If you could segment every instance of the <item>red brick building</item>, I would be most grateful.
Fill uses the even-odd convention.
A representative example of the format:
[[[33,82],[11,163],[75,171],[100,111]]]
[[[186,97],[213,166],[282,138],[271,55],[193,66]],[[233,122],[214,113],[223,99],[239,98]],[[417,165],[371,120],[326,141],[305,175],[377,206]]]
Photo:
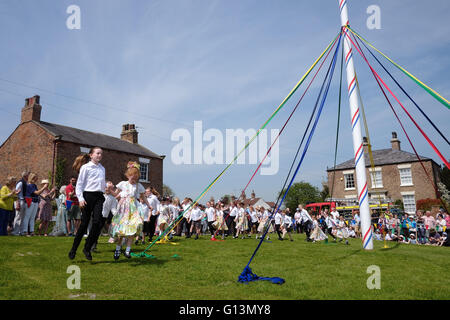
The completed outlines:
[[[106,179],[111,181],[115,184],[125,179],[124,172],[128,161],[138,161],[141,165],[141,177],[140,181],[145,187],[153,185],[162,195],[163,181],[163,161],[165,156],[156,154],[138,143],[138,133],[135,128],[134,124],[123,124],[121,138],[114,137],[56,124],[41,121],[41,112],[40,97],[36,96],[26,99],[26,103],[21,112],[21,122],[6,140],[0,145],[0,184],[4,182],[9,175],[20,177],[21,172],[25,170],[37,173],[40,180],[50,178],[55,185],[66,185],[72,175],[77,176],[72,167],[74,159],[82,153],[88,153],[91,147],[98,146],[103,149],[102,165],[106,168]]]
[[[397,138],[397,134],[393,131],[391,142],[391,149],[372,150],[374,165],[374,169],[371,168],[371,163],[369,157],[367,139],[364,139],[364,154],[366,166],[366,176],[368,181],[369,193],[369,200],[378,201],[379,198],[383,199],[402,200],[405,208],[405,212],[414,213],[416,209],[416,201],[428,198],[437,199],[437,195],[433,186],[437,184],[440,180],[439,172],[440,168],[438,164],[430,158],[419,156],[422,163],[434,183],[432,184],[428,178],[415,154],[400,150],[400,142]],[[351,159],[336,166],[336,168],[327,168],[329,190],[333,190],[332,198],[353,199],[357,201],[357,183],[356,179],[354,159]]]

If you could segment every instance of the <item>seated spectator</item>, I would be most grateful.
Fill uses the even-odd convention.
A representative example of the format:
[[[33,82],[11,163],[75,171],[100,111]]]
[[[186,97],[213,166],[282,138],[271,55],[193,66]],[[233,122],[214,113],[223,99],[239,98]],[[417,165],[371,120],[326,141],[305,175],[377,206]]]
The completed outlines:
[[[374,239],[377,240],[381,240],[379,241],[383,240],[382,237],[381,233],[380,235],[380,231],[381,230],[377,229],[374,234]]]
[[[417,244],[417,240],[416,239],[415,234],[411,233],[410,236],[410,244]]]

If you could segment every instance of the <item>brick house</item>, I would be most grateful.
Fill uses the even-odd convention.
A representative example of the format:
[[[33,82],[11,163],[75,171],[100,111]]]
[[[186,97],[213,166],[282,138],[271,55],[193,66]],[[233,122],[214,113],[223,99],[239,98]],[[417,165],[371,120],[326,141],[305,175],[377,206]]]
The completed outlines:
[[[436,199],[438,198],[434,188],[428,178],[415,154],[400,150],[400,142],[397,138],[397,134],[392,132],[391,149],[372,150],[374,165],[374,170],[372,170],[368,152],[368,146],[367,139],[364,137],[364,154],[366,166],[366,176],[368,181],[369,193],[369,199],[377,201],[379,198],[384,199],[399,200],[403,201],[405,212],[410,213],[415,213],[416,209],[416,201],[427,198]],[[357,191],[354,159],[351,159],[336,166],[336,168],[327,168],[328,185],[329,189],[333,191],[332,197],[343,199],[357,199]],[[435,186],[440,180],[439,172],[440,168],[438,164],[430,158],[419,156]]]
[[[72,175],[77,176],[72,167],[74,159],[82,153],[88,153],[91,147],[98,146],[103,149],[102,165],[106,168],[106,179],[111,181],[115,184],[125,179],[124,172],[128,161],[138,161],[141,165],[141,174],[140,181],[145,187],[154,186],[162,195],[163,183],[163,161],[165,156],[159,155],[146,148],[138,143],[138,133],[135,128],[134,124],[123,125],[120,138],[41,121],[41,112],[40,97],[37,95],[26,100],[25,106],[21,109],[21,122],[6,140],[0,145],[0,180],[3,184],[9,174],[20,177],[22,171],[26,170],[37,173],[39,180],[50,178],[55,185],[66,185]]]

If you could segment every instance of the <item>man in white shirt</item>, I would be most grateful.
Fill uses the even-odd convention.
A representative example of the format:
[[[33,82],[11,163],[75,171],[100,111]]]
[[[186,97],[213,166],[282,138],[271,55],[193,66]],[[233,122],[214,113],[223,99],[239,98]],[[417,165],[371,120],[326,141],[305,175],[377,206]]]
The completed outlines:
[[[339,220],[339,216],[340,216],[338,212],[334,207],[331,212],[331,214],[334,220]]]

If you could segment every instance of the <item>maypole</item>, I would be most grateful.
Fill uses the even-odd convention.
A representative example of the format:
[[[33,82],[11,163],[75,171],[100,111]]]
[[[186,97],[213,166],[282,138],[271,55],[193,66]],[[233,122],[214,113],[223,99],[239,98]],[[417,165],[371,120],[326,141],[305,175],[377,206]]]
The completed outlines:
[[[356,179],[360,211],[363,248],[367,250],[373,250],[373,244],[371,222],[371,217],[368,199],[368,185],[366,175],[366,168],[364,154],[363,141],[361,131],[361,127],[359,105],[359,93],[355,71],[352,56],[352,48],[345,34],[349,31],[345,28],[349,23],[347,5],[347,0],[338,0],[340,12],[342,30],[344,34],[343,45],[345,58],[346,72],[351,120],[353,143]]]

